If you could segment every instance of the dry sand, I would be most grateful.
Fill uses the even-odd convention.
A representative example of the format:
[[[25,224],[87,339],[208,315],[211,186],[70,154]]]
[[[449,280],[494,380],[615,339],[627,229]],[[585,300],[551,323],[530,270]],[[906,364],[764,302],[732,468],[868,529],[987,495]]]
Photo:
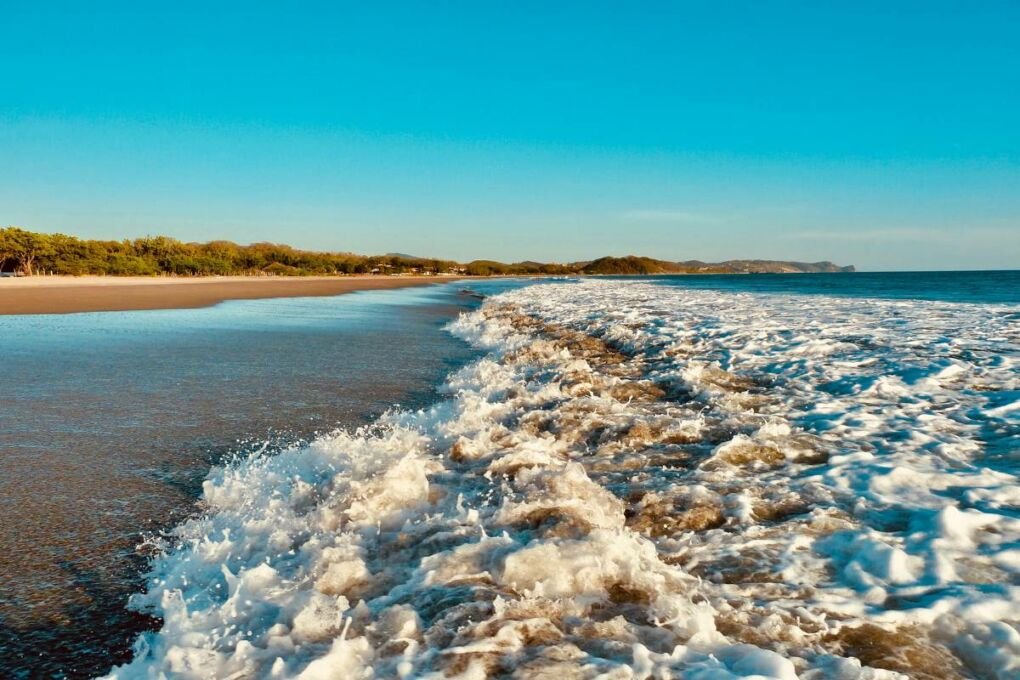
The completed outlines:
[[[451,277],[387,276],[315,277],[92,277],[39,276],[35,277],[0,278],[0,314],[40,314],[206,307],[231,299],[243,299],[337,295],[360,290],[385,289],[432,284],[456,279]]]

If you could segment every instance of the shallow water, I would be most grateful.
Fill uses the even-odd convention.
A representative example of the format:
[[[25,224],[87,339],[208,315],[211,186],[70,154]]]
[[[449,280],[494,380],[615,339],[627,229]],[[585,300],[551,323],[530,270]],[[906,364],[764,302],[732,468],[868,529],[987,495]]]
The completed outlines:
[[[396,403],[412,408],[433,402],[441,377],[475,355],[466,345],[441,329],[450,317],[478,303],[451,286],[358,293],[336,297],[229,302],[209,309],[46,316],[0,317],[0,350],[4,379],[0,394],[0,643],[0,677],[90,677],[128,659],[133,638],[155,622],[126,610],[127,596],[141,588],[146,555],[136,550],[143,532],[172,527],[194,511],[194,502],[211,465],[232,452],[291,444],[339,426],[353,427],[369,422]]]
[[[202,488],[207,512],[180,525],[160,549],[145,591],[132,599],[134,609],[163,617],[161,630],[140,637],[133,662],[112,671],[117,678],[173,677],[669,678],[891,679],[896,678],[1014,678],[1020,675],[1020,310],[1016,304],[935,301],[899,293],[860,295],[852,279],[841,274],[847,295],[823,295],[805,278],[803,294],[746,292],[758,277],[741,277],[740,291],[720,278],[703,288],[661,280],[541,284],[496,295],[449,326],[484,355],[446,378],[445,399],[426,411],[392,411],[361,431],[340,433],[217,468]]]

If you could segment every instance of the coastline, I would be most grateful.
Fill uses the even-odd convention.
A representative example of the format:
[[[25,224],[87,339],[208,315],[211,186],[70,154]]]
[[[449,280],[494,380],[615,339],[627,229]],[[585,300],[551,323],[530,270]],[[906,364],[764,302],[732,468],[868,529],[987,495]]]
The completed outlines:
[[[0,531],[0,570],[5,576],[0,608],[0,677],[68,676],[86,678],[105,676],[111,667],[131,661],[133,640],[155,624],[125,607],[129,596],[144,590],[149,555],[136,550],[146,535],[161,535],[195,513],[203,481],[215,466],[260,450],[273,452],[339,428],[352,430],[375,422],[380,413],[397,405],[413,410],[431,407],[448,372],[475,359],[475,351],[446,331],[445,324],[479,302],[460,291],[467,281],[444,284],[445,277],[418,277],[436,284],[325,298],[285,298],[224,304],[197,309],[0,317],[0,351],[8,384],[4,395],[0,493],[5,503],[6,529]],[[71,298],[80,294],[82,282],[49,283]],[[122,291],[128,288],[122,280],[106,287]]]
[[[103,277],[39,276],[0,279],[0,315],[60,314],[94,312],[197,308],[211,306],[227,300],[320,296],[332,296],[363,290],[389,289],[427,285],[458,280],[459,277],[389,276],[288,277]]]

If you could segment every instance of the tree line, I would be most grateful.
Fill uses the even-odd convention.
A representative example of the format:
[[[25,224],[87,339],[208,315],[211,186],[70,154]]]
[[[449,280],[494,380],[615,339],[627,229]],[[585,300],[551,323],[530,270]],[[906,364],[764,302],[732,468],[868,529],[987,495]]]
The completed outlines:
[[[191,276],[220,275],[291,275],[402,274],[455,274],[478,275],[511,274],[557,274],[570,273],[567,266],[536,263],[507,264],[483,260],[462,264],[454,261],[398,255],[364,256],[346,252],[317,252],[300,250],[287,245],[270,243],[243,245],[221,240],[204,243],[188,243],[166,236],[150,236],[129,240],[112,241],[83,239],[63,234],[43,234],[14,227],[0,228],[0,271],[28,276],[43,273],[62,275],[164,275]]]
[[[455,261],[399,255],[366,256],[345,252],[320,252],[299,250],[287,245],[268,243],[242,245],[222,240],[200,243],[185,243],[165,235],[118,241],[88,240],[62,234],[45,234],[8,226],[0,230],[0,273],[30,275],[42,272],[63,275],[165,275],[188,276],[226,275],[280,275],[417,274],[426,275],[453,274],[473,276],[513,275],[628,275],[729,273],[854,272],[853,266],[841,267],[827,261],[810,263],[766,260],[734,260],[718,263],[709,263],[693,260],[677,262],[635,256],[613,257],[563,264],[527,261],[508,264],[491,260],[477,260],[462,264]]]
[[[205,243],[187,243],[165,236],[158,236],[118,241],[90,240],[62,234],[42,234],[14,227],[0,229],[0,270],[29,276],[40,273],[67,275],[167,275],[190,276],[215,275],[322,275],[388,273],[449,273],[460,266],[451,261],[390,256],[368,257],[352,254],[302,251],[283,244],[263,243],[241,245],[228,241],[213,241]]]

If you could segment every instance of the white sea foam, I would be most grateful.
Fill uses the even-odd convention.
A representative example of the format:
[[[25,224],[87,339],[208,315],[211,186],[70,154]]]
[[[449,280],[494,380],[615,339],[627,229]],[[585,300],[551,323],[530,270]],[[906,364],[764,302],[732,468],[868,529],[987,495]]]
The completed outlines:
[[[216,470],[204,486],[205,513],[175,530],[175,544],[154,562],[150,586],[133,604],[163,616],[163,629],[139,639],[134,662],[113,671],[112,677],[361,678],[752,678],[1020,678],[1020,488],[1017,477],[1018,332],[1014,308],[695,291],[631,282],[535,285],[498,296],[451,324],[451,330],[486,350],[486,356],[449,377],[446,400],[425,413],[392,412],[368,430],[323,437],[310,445]]]

